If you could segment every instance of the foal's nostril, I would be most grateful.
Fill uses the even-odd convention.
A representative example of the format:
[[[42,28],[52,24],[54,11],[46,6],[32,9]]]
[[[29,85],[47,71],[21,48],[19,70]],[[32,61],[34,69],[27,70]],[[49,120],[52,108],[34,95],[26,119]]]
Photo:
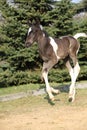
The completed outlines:
[[[28,44],[29,43],[25,42],[25,47],[28,47]]]
[[[31,43],[27,42],[25,42],[25,47],[27,47],[31,46]]]

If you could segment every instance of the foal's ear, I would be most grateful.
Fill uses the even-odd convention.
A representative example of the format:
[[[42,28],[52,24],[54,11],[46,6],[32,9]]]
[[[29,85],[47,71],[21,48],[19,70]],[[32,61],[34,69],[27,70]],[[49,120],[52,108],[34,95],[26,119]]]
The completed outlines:
[[[36,18],[36,22],[39,26],[40,24],[40,19],[38,18]]]
[[[40,18],[39,17],[35,17],[33,21],[33,24],[36,25],[40,25]]]
[[[31,20],[28,20],[27,23],[29,26],[32,26],[32,24]]]

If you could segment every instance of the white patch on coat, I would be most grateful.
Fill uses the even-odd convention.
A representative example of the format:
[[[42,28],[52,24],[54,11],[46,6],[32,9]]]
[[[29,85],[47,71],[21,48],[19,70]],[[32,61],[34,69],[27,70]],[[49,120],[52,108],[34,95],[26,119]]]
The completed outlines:
[[[40,24],[40,29],[43,30],[42,24],[41,26]]]
[[[31,29],[32,31],[31,26],[28,31],[28,36],[29,34],[31,31]]]
[[[43,33],[43,37],[45,37],[45,33]]]
[[[50,43],[53,48],[54,51],[57,58],[57,59],[61,59],[60,58],[57,54],[58,48],[58,46],[52,37],[48,37],[50,38]]]

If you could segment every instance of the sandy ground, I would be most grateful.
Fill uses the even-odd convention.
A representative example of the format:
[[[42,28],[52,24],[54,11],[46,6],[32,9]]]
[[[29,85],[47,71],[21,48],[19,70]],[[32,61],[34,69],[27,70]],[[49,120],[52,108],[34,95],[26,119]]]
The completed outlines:
[[[0,114],[0,130],[87,130],[87,107],[73,107],[73,108],[69,106],[64,106],[66,107],[59,107],[61,108],[54,107],[50,108],[50,109],[45,107],[35,108],[30,111],[31,112],[16,114],[15,113],[8,115],[3,114],[5,113]]]
[[[67,102],[68,94],[66,93],[62,93],[54,97],[57,98],[57,101],[55,101],[55,105],[50,104],[44,96],[46,96],[47,95],[37,96],[33,96],[21,99],[13,100],[15,101],[3,102],[1,103],[0,119],[0,130],[87,130],[87,93],[86,89],[82,90],[77,91],[75,103],[69,103]]]

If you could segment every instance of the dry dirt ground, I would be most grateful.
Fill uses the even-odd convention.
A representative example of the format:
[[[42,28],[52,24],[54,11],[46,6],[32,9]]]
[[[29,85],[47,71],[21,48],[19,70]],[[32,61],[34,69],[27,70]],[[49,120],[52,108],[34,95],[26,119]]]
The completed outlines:
[[[1,103],[2,109],[0,112],[0,130],[87,130],[87,90],[79,90],[77,93],[75,103],[68,103],[67,99],[68,97],[67,93],[63,93],[56,96],[56,99],[55,104],[49,103],[47,99],[43,97],[47,95],[37,96],[36,97],[34,96],[30,97],[21,99],[18,99],[14,101],[10,101],[5,103]]]
[[[78,110],[75,108],[70,108],[64,107],[66,108],[59,109],[55,108],[57,109],[50,109],[49,111],[49,108],[43,109],[39,109],[39,108],[32,111],[32,112],[20,114],[15,115],[13,114],[6,117],[4,114],[2,118],[0,118],[0,130],[87,130],[87,108],[79,108]]]

